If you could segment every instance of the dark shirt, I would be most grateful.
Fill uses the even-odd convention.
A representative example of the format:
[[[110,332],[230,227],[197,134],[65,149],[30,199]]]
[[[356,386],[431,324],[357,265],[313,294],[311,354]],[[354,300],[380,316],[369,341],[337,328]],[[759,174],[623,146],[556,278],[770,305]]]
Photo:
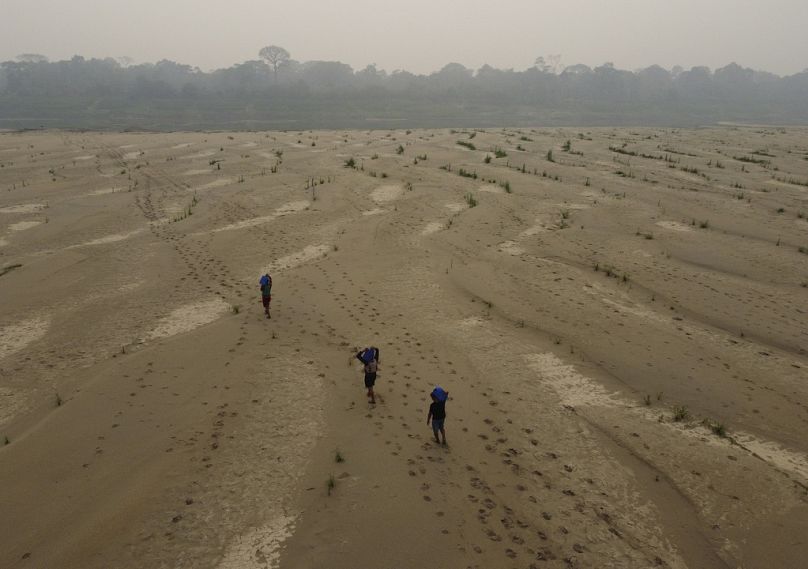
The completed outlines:
[[[271,295],[271,287],[272,287],[271,283],[268,283],[268,284],[261,286],[261,292],[263,297],[270,297]]]
[[[445,419],[446,415],[445,406],[446,401],[436,401],[430,404],[429,412],[433,419],[441,420]]]

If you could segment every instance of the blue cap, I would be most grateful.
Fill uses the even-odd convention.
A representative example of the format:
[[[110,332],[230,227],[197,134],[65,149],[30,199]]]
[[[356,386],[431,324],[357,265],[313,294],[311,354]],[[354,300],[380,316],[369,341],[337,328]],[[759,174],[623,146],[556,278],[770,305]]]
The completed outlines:
[[[430,394],[440,401],[445,401],[448,397],[448,393],[443,389],[439,386],[436,386]]]

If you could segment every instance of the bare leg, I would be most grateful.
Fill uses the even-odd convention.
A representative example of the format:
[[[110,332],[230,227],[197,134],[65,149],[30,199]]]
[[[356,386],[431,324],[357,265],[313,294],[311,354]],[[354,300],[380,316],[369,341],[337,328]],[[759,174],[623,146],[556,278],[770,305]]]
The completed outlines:
[[[445,446],[447,444],[446,440],[446,436],[445,431],[443,427],[441,427],[440,430],[443,440],[442,444]],[[436,441],[437,439],[437,432],[436,434]]]

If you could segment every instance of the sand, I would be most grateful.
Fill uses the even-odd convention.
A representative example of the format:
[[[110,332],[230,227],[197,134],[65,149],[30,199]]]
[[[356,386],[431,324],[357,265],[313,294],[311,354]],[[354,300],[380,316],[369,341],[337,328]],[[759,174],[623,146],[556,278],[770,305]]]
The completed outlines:
[[[48,320],[43,317],[33,317],[24,321],[6,325],[0,328],[0,360],[3,360],[18,352],[31,343],[41,339],[47,331],[48,325]]]
[[[218,298],[209,299],[182,306],[173,310],[165,317],[158,322],[155,328],[146,335],[146,340],[154,340],[188,332],[215,320],[230,310],[230,305]]]
[[[22,204],[18,205],[13,205],[2,207],[0,207],[0,213],[7,214],[34,213],[42,210],[48,207],[44,204]]]
[[[80,243],[68,246],[67,249],[86,247],[90,247],[115,243],[129,239],[143,232],[143,229],[135,229],[137,230],[107,235]]]
[[[759,568],[802,567],[808,547],[808,325],[808,187],[780,180],[808,181],[808,129],[728,126],[698,129],[533,129],[222,133],[1,133],[0,143],[0,567],[120,568],[467,567]],[[426,423],[429,392],[437,383],[449,390],[446,448],[436,444]],[[381,348],[376,406],[367,403],[355,349],[371,343]],[[264,318],[257,280],[265,270],[273,274],[272,319]],[[766,150],[772,169],[731,158]],[[669,154],[675,163],[616,153],[609,146],[648,155]],[[121,160],[137,160],[139,168],[122,172]],[[497,147],[510,156],[482,162]],[[471,153],[456,141],[471,139],[479,151]],[[460,168],[479,174],[476,180],[457,175]],[[350,156],[365,170],[345,168]]]
[[[13,223],[8,226],[10,231],[24,231],[40,225],[43,221],[21,221],[19,222]]]

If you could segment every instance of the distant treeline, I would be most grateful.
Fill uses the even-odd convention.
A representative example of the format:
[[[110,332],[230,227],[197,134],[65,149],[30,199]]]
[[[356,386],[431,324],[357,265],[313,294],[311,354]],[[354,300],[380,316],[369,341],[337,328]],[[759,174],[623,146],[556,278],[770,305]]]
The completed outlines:
[[[541,64],[523,71],[502,70],[484,66],[475,72],[453,62],[431,75],[417,75],[404,71],[386,73],[371,65],[358,72],[343,63],[326,61],[294,62],[283,49],[281,58],[251,61],[209,72],[170,61],[131,66],[113,59],[88,59],[78,56],[66,61],[50,62],[43,57],[29,54],[0,64],[0,128],[63,128],[169,130],[226,129],[277,129],[553,125],[655,125],[688,126],[710,124],[722,121],[776,124],[808,124],[808,71],[784,77],[731,64],[714,71],[704,67],[668,70],[655,65],[633,73],[607,64],[594,68],[576,64],[559,70]]]

